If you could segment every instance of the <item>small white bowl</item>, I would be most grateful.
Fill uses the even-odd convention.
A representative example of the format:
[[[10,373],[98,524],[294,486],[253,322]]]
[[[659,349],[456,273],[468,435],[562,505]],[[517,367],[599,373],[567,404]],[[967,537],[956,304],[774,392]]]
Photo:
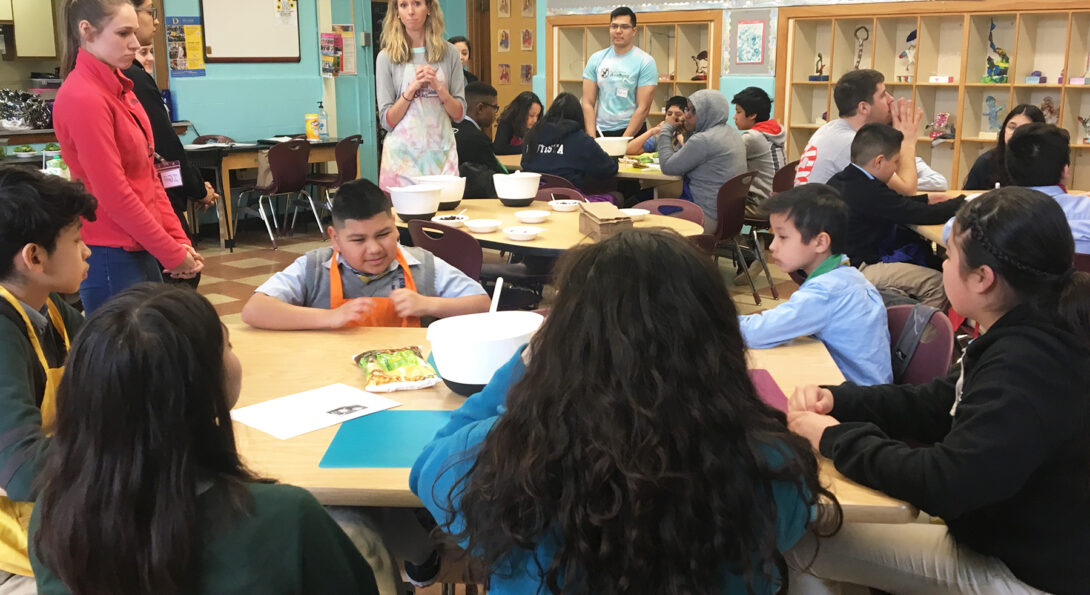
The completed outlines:
[[[52,151],[43,150],[42,154],[46,157],[53,157],[62,155],[60,150]]]
[[[622,136],[620,137],[597,137],[594,139],[603,150],[611,157],[621,157],[625,155],[628,142],[634,137]]]
[[[515,211],[514,215],[520,222],[525,224],[542,223],[548,218],[550,214],[548,211],[540,210]]]
[[[563,212],[569,212],[577,210],[580,201],[567,199],[561,200],[552,200],[548,203],[554,211]]]
[[[464,222],[466,228],[475,233],[490,233],[496,231],[502,223],[502,221],[493,219],[471,219]]]
[[[638,221],[646,217],[650,212],[649,210],[636,208],[626,208],[624,209],[619,209],[621,213],[625,214],[629,217],[634,221]]]
[[[457,228],[462,227],[469,218],[467,215],[438,215],[431,218],[431,221],[437,223]]]
[[[517,241],[527,241],[532,240],[546,229],[534,226],[515,226],[504,228],[503,231],[510,240]]]

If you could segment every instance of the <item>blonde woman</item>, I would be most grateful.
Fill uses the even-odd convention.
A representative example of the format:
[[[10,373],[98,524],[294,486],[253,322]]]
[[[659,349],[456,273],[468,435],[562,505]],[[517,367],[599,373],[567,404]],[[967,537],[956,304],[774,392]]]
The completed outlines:
[[[443,39],[444,21],[441,9],[435,0],[389,0],[388,10],[383,23],[382,41],[383,47],[376,62],[376,83],[381,125],[388,131],[384,143],[379,183],[382,190],[412,184],[409,176],[435,174],[458,174],[458,161],[451,120],[461,121],[465,113],[464,78],[458,50]]]

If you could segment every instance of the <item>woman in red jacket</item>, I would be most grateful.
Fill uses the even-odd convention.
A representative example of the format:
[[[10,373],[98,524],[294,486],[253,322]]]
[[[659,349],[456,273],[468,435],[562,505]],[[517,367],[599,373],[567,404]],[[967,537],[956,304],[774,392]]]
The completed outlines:
[[[66,79],[58,93],[54,107],[54,127],[73,178],[81,181],[100,204],[96,222],[84,221],[82,236],[91,251],[88,276],[79,289],[86,313],[90,313],[110,296],[138,282],[163,280],[158,261],[171,276],[189,278],[203,269],[203,259],[192,247],[173,211],[156,170],[153,138],[147,115],[132,92],[132,82],[119,72],[130,65],[140,46],[135,34],[139,22],[130,0],[70,0],[65,7],[66,46],[63,67]]]

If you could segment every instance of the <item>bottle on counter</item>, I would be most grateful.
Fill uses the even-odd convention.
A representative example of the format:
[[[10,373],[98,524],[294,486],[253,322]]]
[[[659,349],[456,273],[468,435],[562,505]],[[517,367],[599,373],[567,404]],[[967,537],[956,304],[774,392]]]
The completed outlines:
[[[51,175],[55,175],[63,178],[67,180],[71,180],[71,175],[67,165],[59,155],[51,158],[46,164],[45,172]]]
[[[318,126],[319,136],[321,140],[326,140],[329,138],[328,127],[328,115],[325,109],[322,101],[318,101]]]

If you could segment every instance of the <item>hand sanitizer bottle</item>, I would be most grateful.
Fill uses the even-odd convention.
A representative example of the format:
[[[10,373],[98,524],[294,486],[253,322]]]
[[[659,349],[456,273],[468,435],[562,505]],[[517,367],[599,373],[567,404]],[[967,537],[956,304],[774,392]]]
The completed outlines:
[[[325,140],[329,138],[328,127],[328,115],[324,108],[323,102],[319,100],[318,105],[319,106],[318,113],[318,130],[320,139]]]

